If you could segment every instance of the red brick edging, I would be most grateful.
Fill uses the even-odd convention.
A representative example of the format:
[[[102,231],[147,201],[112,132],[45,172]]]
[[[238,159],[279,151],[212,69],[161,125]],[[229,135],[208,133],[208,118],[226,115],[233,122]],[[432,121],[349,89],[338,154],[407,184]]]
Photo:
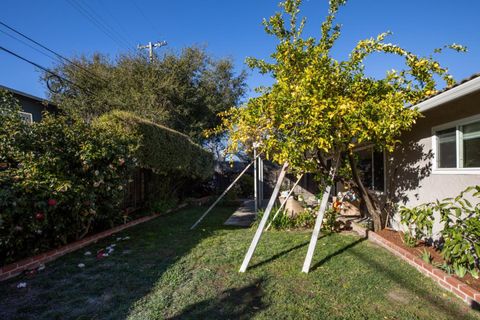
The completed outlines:
[[[99,240],[126,229],[151,220],[161,215],[160,213],[149,216],[143,217],[105,231],[98,233],[80,240],[50,251],[3,266],[0,270],[0,281],[6,280],[20,274],[26,270],[30,270],[35,268],[42,264],[52,261],[66,254],[77,250]],[[186,204],[182,204],[172,210],[168,210],[166,213],[186,207]]]
[[[434,267],[430,264],[415,256],[401,247],[393,243],[374,232],[370,231],[368,234],[368,239],[373,242],[381,246],[408,263],[414,267],[420,272],[433,280],[446,290],[454,294],[473,307],[480,305],[480,292],[474,289],[468,285],[451,276],[439,269]]]

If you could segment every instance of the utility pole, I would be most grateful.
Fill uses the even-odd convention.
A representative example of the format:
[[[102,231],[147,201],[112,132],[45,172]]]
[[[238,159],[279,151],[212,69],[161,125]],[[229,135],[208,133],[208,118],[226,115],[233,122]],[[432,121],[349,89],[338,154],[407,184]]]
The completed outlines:
[[[150,42],[146,45],[140,45],[140,43],[137,47],[137,49],[141,50],[142,49],[148,49],[149,51],[149,61],[152,62],[153,60],[154,54],[153,49],[162,47],[167,45],[167,42],[165,41],[161,41],[154,43]]]

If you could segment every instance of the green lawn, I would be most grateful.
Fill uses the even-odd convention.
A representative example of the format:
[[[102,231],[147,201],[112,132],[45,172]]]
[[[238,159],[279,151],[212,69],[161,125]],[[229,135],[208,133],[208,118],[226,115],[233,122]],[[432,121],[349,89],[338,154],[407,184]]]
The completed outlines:
[[[213,211],[197,230],[190,231],[189,227],[202,212],[200,207],[156,219],[122,233],[122,238],[128,235],[130,239],[117,242],[115,236],[48,264],[45,270],[32,279],[14,279],[0,284],[0,319],[243,319],[255,318],[278,319],[480,319],[480,314],[449,294],[445,293],[431,281],[386,251],[356,236],[336,234],[323,236],[319,241],[314,259],[313,271],[307,275],[300,273],[310,236],[310,232],[269,232],[264,235],[251,263],[251,267],[244,275],[237,272],[255,230],[224,227],[223,222],[232,212],[233,208],[223,208]],[[84,251],[93,251],[116,242],[115,251],[108,257],[98,260],[94,256],[84,256]],[[17,289],[16,285],[22,281],[27,281],[27,288]],[[78,268],[78,263],[85,263],[85,268]]]

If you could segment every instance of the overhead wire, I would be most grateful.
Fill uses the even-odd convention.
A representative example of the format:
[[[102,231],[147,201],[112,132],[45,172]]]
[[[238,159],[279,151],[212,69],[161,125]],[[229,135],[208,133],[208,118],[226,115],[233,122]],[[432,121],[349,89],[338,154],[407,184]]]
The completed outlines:
[[[92,94],[89,90],[80,85],[77,84],[72,81],[45,67],[14,52],[2,46],[0,46],[0,50],[1,50],[11,55],[40,69],[48,73],[49,74],[54,76],[78,88],[86,91],[87,93]]]
[[[67,62],[79,69],[102,81],[106,82],[106,80],[98,75],[62,55],[37,41],[23,33],[1,21],[0,20],[0,25],[1,25],[31,42],[45,50],[55,55],[58,59],[54,59],[54,58],[28,44],[22,40],[15,37],[1,30],[0,31],[12,38],[16,39],[16,40],[21,42],[26,45],[38,52],[60,62],[60,63],[65,64],[63,61]]]
[[[118,45],[123,48],[129,50],[131,45],[123,39],[117,35],[111,30],[109,28],[106,24],[97,18],[87,9],[78,2],[74,0],[67,0],[68,3],[77,11],[91,22],[103,33]]]

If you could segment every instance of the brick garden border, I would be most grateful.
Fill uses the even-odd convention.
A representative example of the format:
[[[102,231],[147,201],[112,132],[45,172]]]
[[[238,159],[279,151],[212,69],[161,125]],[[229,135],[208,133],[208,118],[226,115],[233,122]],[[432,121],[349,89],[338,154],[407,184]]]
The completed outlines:
[[[104,238],[134,226],[154,219],[166,213],[169,213],[183,208],[188,205],[186,203],[178,205],[175,209],[168,210],[164,213],[159,213],[137,219],[113,228],[87,237],[83,239],[35,256],[18,261],[0,268],[0,282],[16,276],[27,270],[30,270],[35,268],[42,264],[52,261],[66,254],[77,250]],[[199,201],[198,205],[201,205],[203,198]]]
[[[386,249],[409,264],[414,267],[420,272],[433,280],[443,288],[460,298],[474,309],[480,309],[480,292],[474,289],[468,285],[451,276],[439,269],[434,267],[430,264],[426,263],[421,259],[399,246],[391,242],[375,232],[369,231],[367,234],[368,239]]]

